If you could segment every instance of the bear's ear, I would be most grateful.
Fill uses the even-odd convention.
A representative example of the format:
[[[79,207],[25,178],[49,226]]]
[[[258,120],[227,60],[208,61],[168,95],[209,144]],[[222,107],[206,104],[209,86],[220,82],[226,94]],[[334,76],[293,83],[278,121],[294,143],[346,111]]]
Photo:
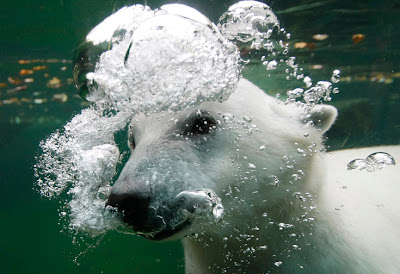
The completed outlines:
[[[324,133],[331,127],[335,120],[337,116],[337,110],[335,107],[328,105],[315,105],[310,112],[310,116],[309,120],[313,122],[314,126],[319,129],[322,133]]]

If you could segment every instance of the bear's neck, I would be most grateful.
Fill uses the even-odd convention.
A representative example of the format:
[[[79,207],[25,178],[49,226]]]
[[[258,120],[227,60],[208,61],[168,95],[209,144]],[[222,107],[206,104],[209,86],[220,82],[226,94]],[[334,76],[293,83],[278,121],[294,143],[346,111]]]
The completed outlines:
[[[274,212],[275,216],[269,213],[265,215],[261,212],[252,218],[247,215],[240,218],[243,221],[238,223],[233,217],[237,218],[238,211],[234,209],[232,213],[225,217],[225,223],[221,224],[222,229],[216,228],[214,234],[197,235],[197,238],[185,238],[183,241],[185,253],[185,257],[186,273],[241,273],[245,272],[252,273],[263,273],[267,269],[277,267],[287,254],[293,253],[292,256],[296,256],[295,252],[290,252],[296,242],[300,249],[299,236],[311,233],[311,228],[310,223],[304,224],[298,221],[294,222],[291,211],[296,207],[297,217],[301,216],[297,209],[299,205],[287,204],[274,207],[267,212]],[[219,234],[219,231],[227,231],[227,234]],[[229,215],[233,215],[231,219]]]
[[[354,252],[347,243],[345,243],[325,221],[323,213],[309,210],[310,204],[304,201],[294,202],[283,202],[271,211],[276,213],[267,217],[243,218],[244,222],[231,225],[228,220],[220,229],[216,228],[215,234],[208,234],[200,235],[195,239],[186,237],[183,241],[185,253],[185,263],[186,273],[266,273],[272,271],[278,271],[284,273],[294,273],[302,270],[308,272],[322,273],[334,270],[341,272],[357,272],[365,267],[362,259],[354,261]],[[229,233],[222,235],[217,231],[228,231]],[[346,258],[352,258],[351,262]]]

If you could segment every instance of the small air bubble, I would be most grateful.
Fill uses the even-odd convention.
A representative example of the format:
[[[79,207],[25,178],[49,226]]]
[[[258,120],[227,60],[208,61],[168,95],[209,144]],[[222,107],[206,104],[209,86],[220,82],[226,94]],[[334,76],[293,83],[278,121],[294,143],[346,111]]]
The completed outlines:
[[[312,80],[309,76],[305,76],[307,77],[304,77],[303,81],[306,85],[307,89],[308,88],[312,86]]]
[[[223,113],[222,116],[225,123],[233,122],[234,118],[234,116],[232,114],[228,113]]]
[[[336,69],[335,71],[334,69],[331,79],[332,83],[336,83],[340,82],[340,70]]]
[[[266,66],[266,69],[269,70],[275,70],[277,67],[277,61],[275,60],[271,60],[273,61],[268,62]]]
[[[297,245],[292,245],[292,248],[295,250],[300,250],[301,248]]]
[[[251,118],[247,116],[243,116],[243,120],[247,122],[247,123],[251,123],[252,121],[252,119]]]

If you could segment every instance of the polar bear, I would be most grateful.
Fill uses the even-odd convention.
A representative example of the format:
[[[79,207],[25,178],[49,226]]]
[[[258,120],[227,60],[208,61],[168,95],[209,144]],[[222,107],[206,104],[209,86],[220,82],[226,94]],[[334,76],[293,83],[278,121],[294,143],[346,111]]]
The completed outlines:
[[[200,106],[187,108],[179,112],[163,112],[149,115],[138,114],[132,118],[128,136],[131,154],[118,179],[113,186],[107,202],[108,208],[117,209],[128,228],[138,234],[155,241],[182,240],[184,247],[186,273],[263,273],[276,272],[291,273],[303,271],[307,273],[399,273],[400,235],[397,229],[400,225],[400,204],[397,197],[400,189],[398,182],[399,167],[394,164],[372,173],[362,170],[346,170],[346,164],[355,158],[364,157],[373,152],[382,151],[399,156],[400,147],[369,148],[321,154],[323,135],[335,121],[338,112],[333,106],[317,105],[307,112],[302,106],[287,104],[268,95],[249,81],[241,78],[235,92],[224,102],[204,102]]]

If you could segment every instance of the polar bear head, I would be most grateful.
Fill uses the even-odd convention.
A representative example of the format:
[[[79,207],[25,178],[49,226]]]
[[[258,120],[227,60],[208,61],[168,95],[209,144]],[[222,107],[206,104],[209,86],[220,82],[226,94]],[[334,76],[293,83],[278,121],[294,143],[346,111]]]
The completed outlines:
[[[337,113],[335,108],[327,105],[316,105],[309,111],[294,104],[286,104],[266,94],[260,89],[245,79],[241,79],[236,90],[229,99],[223,102],[205,102],[198,107],[185,109],[181,112],[152,114],[152,115],[139,114],[132,118],[128,137],[131,154],[118,179],[113,186],[107,204],[121,212],[125,223],[137,233],[154,240],[175,239],[199,233],[212,234],[221,234],[227,225],[238,225],[244,222],[253,222],[251,218],[258,218],[260,212],[266,212],[294,192],[304,190],[308,180],[312,160],[321,148],[323,133],[330,128],[336,117]]]

